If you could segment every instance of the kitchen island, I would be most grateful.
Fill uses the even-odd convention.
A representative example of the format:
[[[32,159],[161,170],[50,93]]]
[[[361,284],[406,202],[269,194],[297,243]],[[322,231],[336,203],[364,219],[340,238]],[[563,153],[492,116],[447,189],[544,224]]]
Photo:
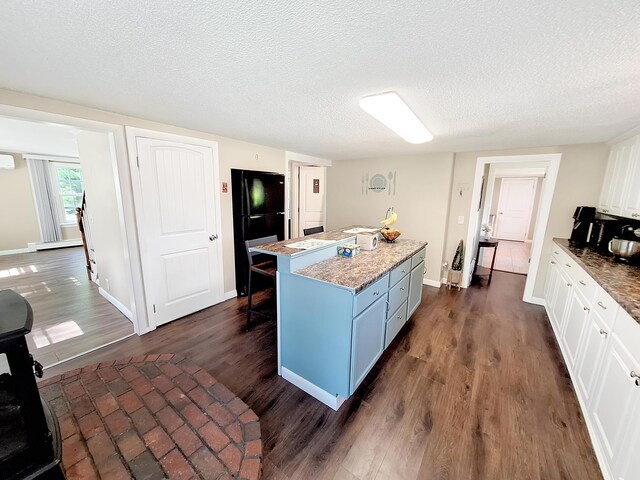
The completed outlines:
[[[380,242],[376,249],[351,258],[337,257],[337,245],[355,242],[354,228],[362,228],[352,226],[320,234],[254,247],[254,251],[271,254],[277,256],[278,362],[278,374],[335,410],[352,394],[421,302],[426,242],[403,239],[390,243]],[[289,247],[304,240],[319,241],[317,247],[306,250]]]

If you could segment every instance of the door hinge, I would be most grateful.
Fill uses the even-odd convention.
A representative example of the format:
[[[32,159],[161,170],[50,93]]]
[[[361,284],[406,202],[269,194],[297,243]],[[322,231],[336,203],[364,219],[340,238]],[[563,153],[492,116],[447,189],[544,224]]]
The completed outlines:
[[[156,307],[154,303],[153,306],[153,312],[156,313]]]
[[[139,167],[139,156],[136,156],[136,161],[138,169]]]

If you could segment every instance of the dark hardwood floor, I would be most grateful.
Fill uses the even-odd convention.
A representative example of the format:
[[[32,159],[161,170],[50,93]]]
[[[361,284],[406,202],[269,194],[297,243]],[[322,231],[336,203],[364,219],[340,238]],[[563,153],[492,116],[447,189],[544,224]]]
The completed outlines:
[[[147,335],[128,339],[47,371],[47,376],[102,360],[156,352],[181,353],[201,365],[247,402],[260,417],[264,444],[264,479],[452,479],[568,479],[585,480],[602,478],[564,365],[543,308],[521,302],[524,276],[496,272],[490,287],[473,287],[460,292],[424,287],[423,303],[352,398],[337,413],[277,376],[275,322],[270,320],[256,325],[249,333],[243,332],[245,300],[233,299],[160,328]]]
[[[82,247],[46,250],[30,253],[0,256],[0,289],[12,289],[24,296],[31,304],[34,314],[34,322],[32,331],[27,337],[29,348],[35,359],[46,367],[114,341],[121,339],[134,332],[132,323],[118,310],[98,293],[98,287],[88,279],[86,272],[85,259]],[[7,363],[3,356],[0,363]]]

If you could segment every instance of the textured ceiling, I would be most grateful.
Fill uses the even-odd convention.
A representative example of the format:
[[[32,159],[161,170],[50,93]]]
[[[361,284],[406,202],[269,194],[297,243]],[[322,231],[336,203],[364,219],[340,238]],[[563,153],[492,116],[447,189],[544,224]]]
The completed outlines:
[[[3,1],[0,19],[0,87],[26,92],[326,158],[356,158],[436,151],[462,151],[605,141],[640,124],[640,4],[639,0],[501,1],[348,1],[298,2],[287,0],[255,1],[93,0],[25,1]],[[396,90],[430,129],[436,140],[424,145],[409,145],[358,108],[359,97],[388,90]]]

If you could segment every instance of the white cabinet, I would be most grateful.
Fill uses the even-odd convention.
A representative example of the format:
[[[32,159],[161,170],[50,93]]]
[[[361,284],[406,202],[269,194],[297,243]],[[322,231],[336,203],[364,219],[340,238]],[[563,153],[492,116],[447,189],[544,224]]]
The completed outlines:
[[[613,146],[610,153],[600,198],[599,207],[600,212],[636,218],[640,218],[640,135],[632,138]]]
[[[350,393],[353,393],[381,355],[384,349],[386,314],[386,296],[379,299],[353,320],[352,333],[352,347],[350,385]]]
[[[580,292],[577,288],[571,288],[568,303],[566,317],[562,331],[561,341],[569,369],[573,372],[576,365],[583,335],[587,323],[590,307]]]
[[[599,286],[595,282],[574,259],[554,245],[554,252],[550,260],[544,292],[547,311],[576,391],[595,451],[606,480],[638,480],[640,476],[640,325]]]
[[[581,354],[578,359],[578,364],[576,368],[576,380],[577,386],[586,406],[590,404],[596,381],[599,377],[599,370],[608,340],[611,331],[601,317],[597,306],[591,310],[587,324],[585,328]]]
[[[556,333],[562,332],[564,328],[564,322],[566,307],[569,300],[573,285],[568,274],[564,272],[561,268],[557,268],[558,275],[555,293],[553,298],[552,309],[553,320],[555,324]]]
[[[424,271],[424,262],[421,262],[411,270],[410,279],[410,285],[409,289],[407,318],[409,318],[415,311],[421,303]]]
[[[622,216],[633,218],[640,219],[640,134],[635,140],[634,144],[630,148],[630,155],[629,168],[627,174],[627,179],[628,183],[625,197],[623,203]]]
[[[638,425],[630,425],[630,420],[636,418],[640,404],[640,388],[635,382],[630,372],[640,372],[637,364],[620,339],[614,332],[611,337],[609,347],[605,353],[602,367],[598,376],[597,385],[590,414],[601,451],[610,471],[614,472],[627,459],[621,458],[626,449],[625,441],[628,436],[637,432]]]

